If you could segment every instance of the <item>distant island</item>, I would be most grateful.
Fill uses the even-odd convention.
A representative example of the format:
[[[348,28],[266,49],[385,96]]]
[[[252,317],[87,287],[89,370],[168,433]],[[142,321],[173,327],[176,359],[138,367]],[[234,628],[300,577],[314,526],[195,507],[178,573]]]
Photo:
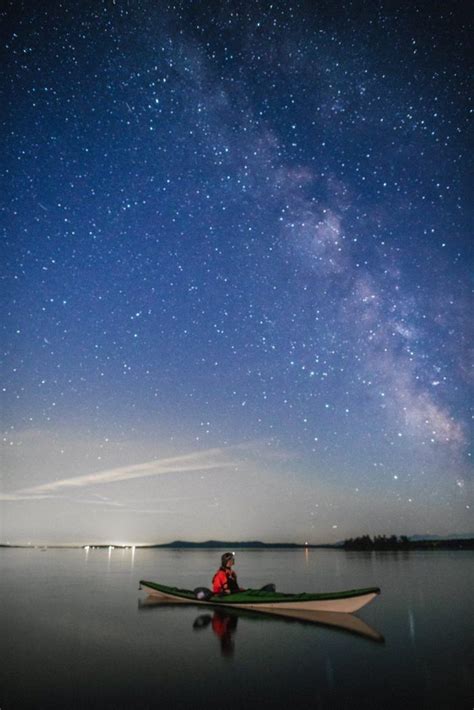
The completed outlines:
[[[177,540],[169,543],[161,544],[143,545],[142,548],[167,548],[190,549],[196,548],[203,549],[221,549],[225,548],[232,549],[255,549],[266,548],[281,549],[316,548],[332,548],[336,545],[325,544],[293,543],[267,543],[260,541],[228,541],[210,540],[202,542],[193,542]]]
[[[229,550],[242,549],[324,549],[356,551],[399,551],[422,550],[455,550],[474,549],[474,534],[468,534],[464,536],[453,535],[443,538],[432,535],[423,536],[419,535],[411,536],[381,535],[371,536],[367,534],[362,536],[347,539],[341,542],[330,544],[294,543],[267,543],[260,541],[232,541],[210,540],[200,542],[177,540],[167,543],[145,544],[136,545],[132,544],[93,543],[77,545],[36,543],[36,544],[0,544],[0,548],[45,549],[173,549],[179,550],[206,549],[225,549]]]

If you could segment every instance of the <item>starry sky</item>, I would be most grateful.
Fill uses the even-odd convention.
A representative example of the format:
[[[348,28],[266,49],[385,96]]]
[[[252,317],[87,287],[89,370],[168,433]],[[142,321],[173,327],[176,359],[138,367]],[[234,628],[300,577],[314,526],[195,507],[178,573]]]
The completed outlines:
[[[115,0],[33,2],[10,0],[3,11],[2,134],[3,356],[2,457],[0,542],[159,542],[206,539],[333,542],[358,534],[446,534],[472,532],[472,468],[469,432],[472,380],[470,349],[470,186],[472,145],[469,140],[469,22],[466,3],[339,1],[287,2]]]

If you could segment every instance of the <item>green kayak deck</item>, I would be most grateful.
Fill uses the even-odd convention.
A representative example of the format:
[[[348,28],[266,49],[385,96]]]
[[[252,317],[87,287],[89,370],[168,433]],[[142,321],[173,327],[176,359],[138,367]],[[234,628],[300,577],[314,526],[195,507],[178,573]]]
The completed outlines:
[[[228,595],[215,595],[206,600],[197,599],[195,593],[191,590],[177,588],[142,579],[139,586],[147,592],[164,600],[187,603],[229,606],[237,608],[258,609],[302,609],[320,611],[330,611],[350,613],[359,609],[374,599],[381,592],[378,587],[348,590],[339,592],[317,593],[306,593],[292,594],[251,589]]]

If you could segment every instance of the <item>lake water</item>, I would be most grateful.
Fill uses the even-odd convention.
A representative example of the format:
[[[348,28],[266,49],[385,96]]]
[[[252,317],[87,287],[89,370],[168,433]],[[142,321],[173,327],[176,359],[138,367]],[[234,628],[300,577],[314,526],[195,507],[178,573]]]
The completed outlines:
[[[327,591],[379,585],[383,594],[356,615],[365,623],[357,630],[251,614],[216,614],[211,607],[150,604],[137,588],[140,578],[188,588],[209,585],[221,551],[131,550],[38,550],[0,549],[0,710],[94,708],[105,710],[161,708],[314,708],[326,709],[444,708],[474,708],[472,592],[474,588],[474,554],[470,551],[449,552],[370,553],[323,550],[237,551],[236,567],[241,585],[255,588],[272,581],[280,592]]]

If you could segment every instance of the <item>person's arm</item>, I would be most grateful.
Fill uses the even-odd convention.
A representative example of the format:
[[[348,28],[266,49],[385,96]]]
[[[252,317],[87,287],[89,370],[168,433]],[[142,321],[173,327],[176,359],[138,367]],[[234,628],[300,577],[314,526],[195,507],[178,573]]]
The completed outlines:
[[[237,576],[234,572],[234,578],[238,588],[240,592],[242,592],[246,591],[246,589],[241,587],[240,586],[237,579]]]

